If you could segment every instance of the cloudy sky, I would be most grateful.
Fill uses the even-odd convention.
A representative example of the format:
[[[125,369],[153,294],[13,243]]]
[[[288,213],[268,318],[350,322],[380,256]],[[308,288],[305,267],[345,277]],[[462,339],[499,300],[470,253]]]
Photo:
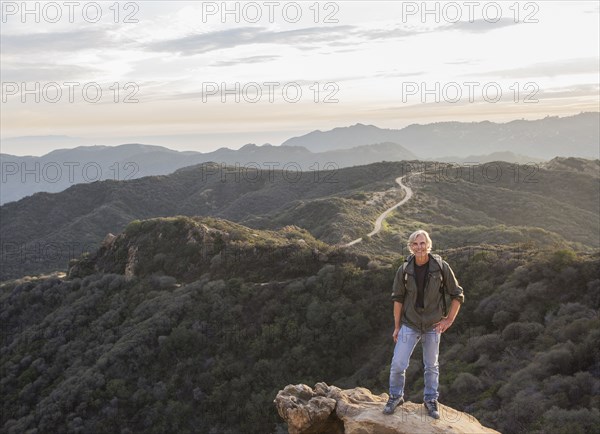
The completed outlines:
[[[76,2],[71,7],[62,2],[28,2],[2,2],[1,57],[2,104],[1,119],[2,153],[39,156],[53,149],[92,144],[148,143],[180,150],[210,151],[225,146],[236,149],[250,142],[279,144],[289,137],[363,122],[385,128],[401,128],[410,124],[452,120],[505,122],[516,118],[537,119],[549,115],[565,116],[599,109],[599,2],[477,2],[426,2],[376,2],[151,2]]]

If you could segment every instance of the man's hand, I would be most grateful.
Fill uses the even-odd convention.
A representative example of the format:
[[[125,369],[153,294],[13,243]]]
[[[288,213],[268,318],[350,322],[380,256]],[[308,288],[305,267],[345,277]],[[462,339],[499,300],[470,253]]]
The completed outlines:
[[[447,317],[445,317],[439,322],[433,325],[437,333],[443,333],[453,324],[453,320],[451,320]]]
[[[398,339],[398,335],[400,330],[399,328],[395,328],[393,333],[393,337],[394,343],[396,343]]]

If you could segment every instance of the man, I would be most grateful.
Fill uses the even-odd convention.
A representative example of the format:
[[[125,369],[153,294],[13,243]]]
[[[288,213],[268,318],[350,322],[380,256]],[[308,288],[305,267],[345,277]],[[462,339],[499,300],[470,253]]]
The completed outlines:
[[[403,403],[405,372],[409,364],[410,357],[418,341],[422,340],[424,369],[424,405],[431,417],[439,419],[438,403],[439,369],[438,357],[440,337],[453,323],[464,300],[463,290],[459,285],[450,266],[437,255],[431,254],[432,242],[428,233],[423,230],[418,230],[409,236],[408,247],[412,254],[398,270],[394,280],[392,297],[395,326],[393,334],[395,345],[390,372],[390,397],[383,411],[384,414],[392,414],[398,406]],[[445,310],[446,304],[443,290],[451,296],[450,310],[446,316]]]

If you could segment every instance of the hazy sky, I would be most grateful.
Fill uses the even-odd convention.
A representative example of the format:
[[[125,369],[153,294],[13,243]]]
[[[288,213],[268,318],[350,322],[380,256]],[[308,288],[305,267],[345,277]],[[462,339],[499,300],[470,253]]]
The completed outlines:
[[[163,145],[173,149],[208,151],[224,146],[238,148],[249,142],[279,144],[288,137],[361,122],[387,128],[401,128],[410,124],[450,120],[469,121],[489,120],[501,122],[518,118],[535,119],[550,115],[568,115],[599,110],[599,2],[427,2],[425,11],[422,2],[227,2],[147,2],[76,2],[71,6],[62,2],[29,2],[23,11],[24,2],[2,2],[1,61],[2,100],[1,121],[2,152],[19,155],[41,155],[53,149],[88,144],[115,144],[134,142]],[[13,140],[23,136],[70,136],[64,139],[38,138]]]

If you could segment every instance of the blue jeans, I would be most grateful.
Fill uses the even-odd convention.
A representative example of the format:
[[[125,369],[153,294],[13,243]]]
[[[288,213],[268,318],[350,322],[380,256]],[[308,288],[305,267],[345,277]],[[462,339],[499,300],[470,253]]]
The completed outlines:
[[[432,329],[424,333],[412,329],[402,323],[397,339],[391,364],[390,375],[390,395],[400,396],[404,396],[405,372],[409,365],[409,360],[418,341],[422,340],[424,370],[424,401],[437,400],[439,395],[438,389],[439,383],[439,366],[438,359],[440,338],[441,334]]]

